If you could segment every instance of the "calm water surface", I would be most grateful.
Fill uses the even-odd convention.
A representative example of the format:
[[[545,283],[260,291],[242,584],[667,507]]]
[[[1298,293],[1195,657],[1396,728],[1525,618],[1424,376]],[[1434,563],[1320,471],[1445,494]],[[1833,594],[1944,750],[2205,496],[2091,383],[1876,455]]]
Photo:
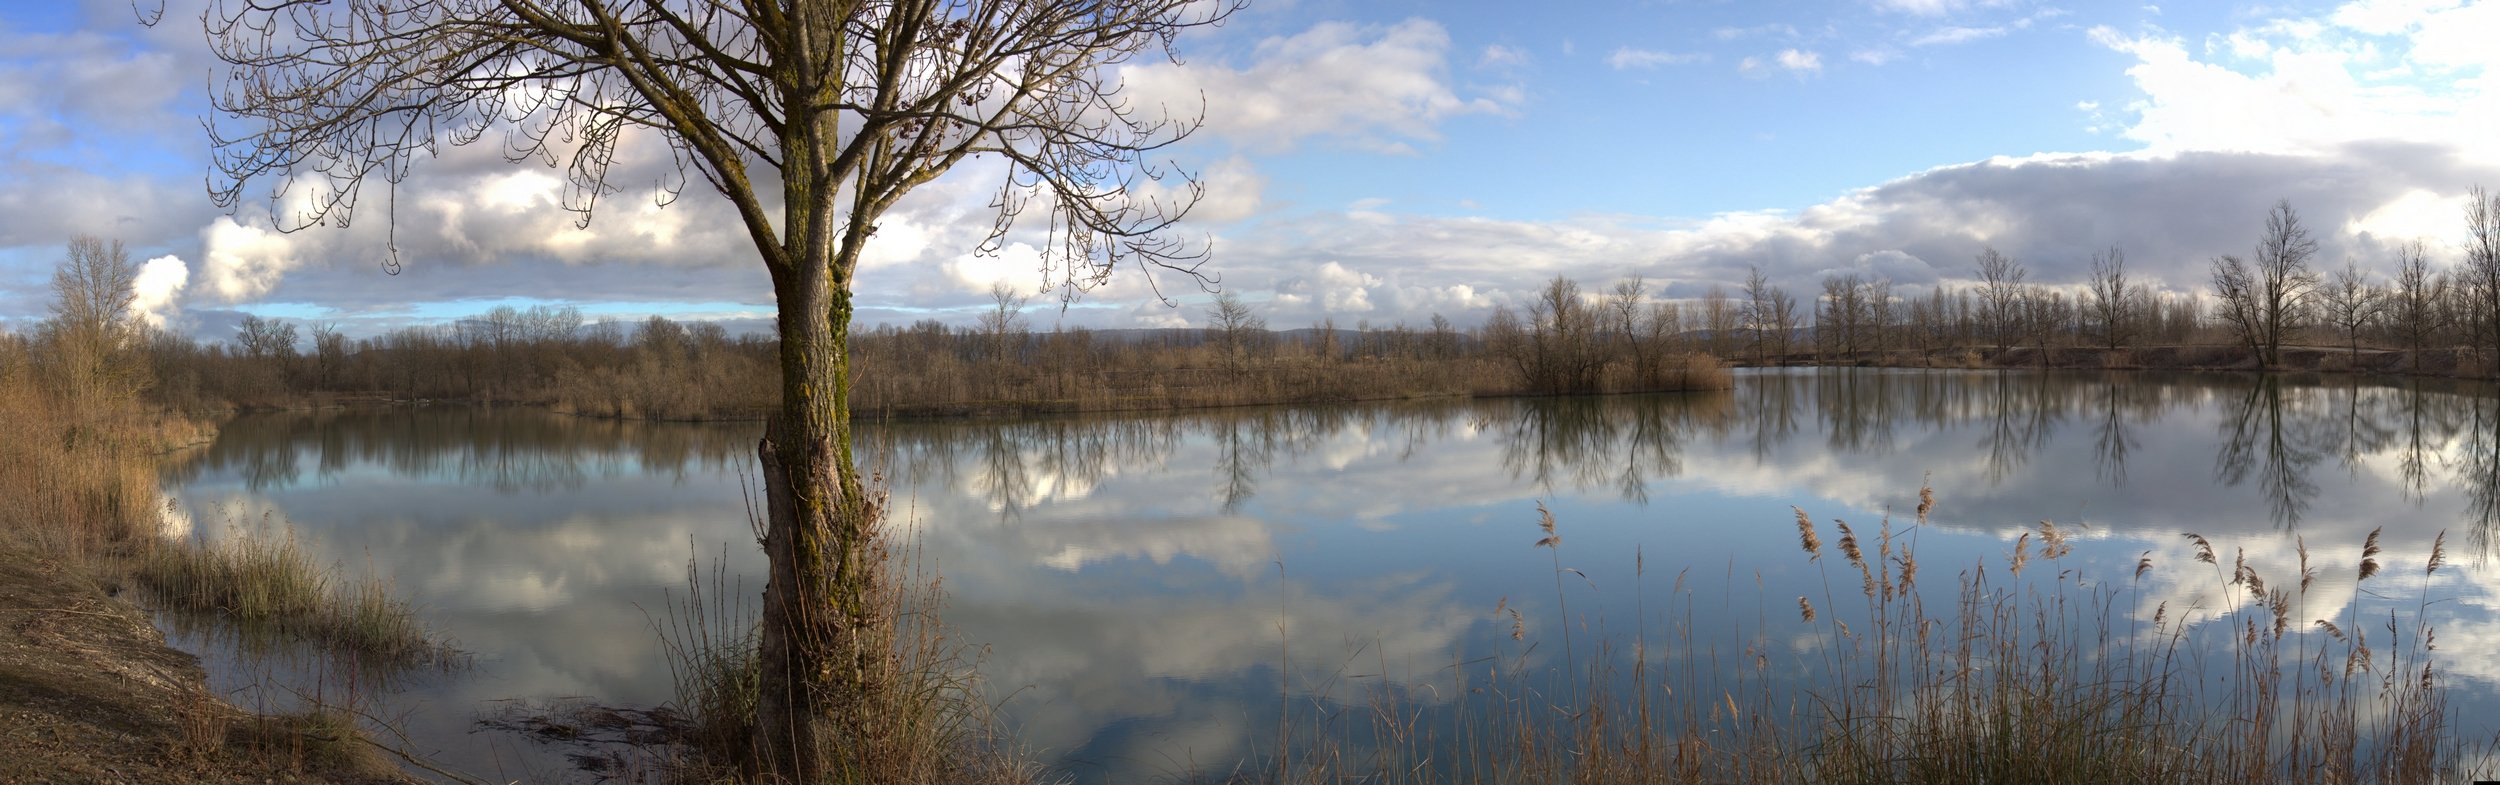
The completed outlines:
[[[1565,600],[1581,629],[1627,629],[1681,577],[1697,630],[1733,630],[1723,649],[1797,634],[1793,596],[1821,593],[1821,573],[1798,552],[1791,506],[1864,525],[1913,506],[1923,478],[1941,503],[1917,541],[1927,570],[2005,557],[2020,529],[2049,518],[2081,536],[2062,568],[2123,582],[2144,552],[2166,567],[2144,579],[2145,607],[2226,605],[2179,533],[2197,531],[2270,576],[2296,575],[2295,535],[2326,565],[2309,598],[2319,617],[2434,599],[2440,649],[2470,727],[2490,734],[2500,699],[2500,575],[2488,562],[2500,499],[2500,400],[2486,384],[2201,376],[1809,370],[1740,374],[1733,393],[1237,410],[1155,415],[876,425],[863,431],[921,561],[942,573],[957,637],[984,647],[980,671],[1023,744],[1079,781],[1129,782],[1198,768],[1220,770],[1271,745],[1281,705],[1328,706],[1382,687],[1404,690],[1427,712],[1443,712],[1450,663],[1522,652],[1497,602],[1522,609],[1531,641],[1559,637]],[[476,725],[516,702],[665,703],[670,680],[658,633],[694,559],[745,594],[760,592],[763,567],[746,520],[756,426],[618,423],[523,411],[435,407],[246,417],[228,424],[212,446],[178,456],[165,475],[176,533],[207,539],[282,527],[342,571],[383,576],[474,659],[470,668],[351,687],[307,675],[349,667],[236,644],[212,628],[166,623],[245,704],[284,705],[295,691],[351,692],[437,760],[487,779],[578,779],[561,748]],[[2359,593],[2349,578],[2363,538],[2382,526],[2390,570]],[[1534,548],[1540,501],[1555,514],[1564,543],[1553,555]],[[2444,528],[2451,565],[2425,581],[2418,567]],[[1776,646],[1776,672],[1798,671],[1808,655]],[[1556,562],[1585,574],[1556,589]]]

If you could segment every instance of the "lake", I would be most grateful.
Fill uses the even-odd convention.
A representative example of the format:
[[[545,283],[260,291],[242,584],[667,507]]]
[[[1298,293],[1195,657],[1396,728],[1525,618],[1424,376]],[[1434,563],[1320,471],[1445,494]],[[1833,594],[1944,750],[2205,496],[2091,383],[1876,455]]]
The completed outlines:
[[[2038,521],[2054,520],[2075,547],[2049,574],[2130,587],[2134,610],[2230,607],[2236,601],[2181,533],[2194,531],[2282,585],[2304,543],[2322,565],[2304,612],[2325,619],[2431,602],[2441,660],[2468,726],[2488,738],[2500,699],[2500,575],[2489,562],[2500,504],[2500,405],[2492,386],[2443,381],[2116,373],[1809,369],[1738,372],[1735,390],[1710,394],[1435,402],[865,425],[862,461],[883,476],[904,554],[943,581],[951,639],[966,644],[1013,734],[1037,759],[1082,782],[1127,782],[1233,766],[1271,750],[1286,714],[1358,707],[1385,689],[1432,716],[1464,710],[1446,686],[1455,668],[1492,656],[1539,663],[1576,635],[1581,657],[1671,608],[1691,647],[1763,649],[1766,672],[1796,672],[1812,659],[1794,598],[1829,596],[1830,566],[1801,553],[1794,508],[1871,533],[1887,513],[1935,577],[2006,556]],[[240,416],[211,445],[171,456],[164,477],[174,535],[213,539],[248,530],[286,531],[344,573],[381,575],[471,658],[465,668],[340,684],[340,663],[238,642],[209,625],[164,621],[177,645],[204,655],[216,684],[247,706],[288,706],[288,688],[350,694],[441,764],[490,780],[587,778],[566,757],[580,750],[477,724],[517,705],[569,700],[647,707],[671,698],[662,634],[695,566],[734,599],[760,593],[763,564],[748,523],[757,424],[618,423],[522,409],[433,406]],[[2358,587],[2352,577],[2365,536],[2382,527],[2387,574]],[[1938,498],[1929,524],[1909,527],[1923,482]],[[2420,566],[2444,529],[2449,565],[2426,577]],[[1560,545],[1541,550],[1540,504],[1553,515]]]

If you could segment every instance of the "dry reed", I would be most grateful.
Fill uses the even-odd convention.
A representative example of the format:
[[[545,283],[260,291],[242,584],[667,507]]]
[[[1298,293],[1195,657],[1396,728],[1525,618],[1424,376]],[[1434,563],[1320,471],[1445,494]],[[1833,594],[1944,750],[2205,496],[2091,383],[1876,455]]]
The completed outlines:
[[[2344,623],[2300,616],[2310,603],[2306,543],[2301,543],[2303,581],[2272,587],[2246,561],[2221,574],[2210,539],[2186,534],[2198,562],[2217,563],[2217,589],[2256,598],[2176,618],[2166,601],[2143,614],[2141,587],[2157,570],[2149,550],[2133,563],[2133,580],[2112,584],[2086,580],[2076,568],[2016,579],[2015,565],[2032,560],[2055,564],[2073,551],[2067,533],[2051,522],[2017,536],[2002,579],[1990,577],[1985,561],[1966,570],[1938,609],[1914,585],[1916,544],[1894,539],[1887,520],[1872,560],[1845,523],[1840,548],[1863,581],[1860,601],[1795,599],[1806,642],[1804,682],[1788,684],[1759,637],[1732,653],[1695,637],[1696,596],[1679,577],[1668,617],[1680,635],[1658,658],[1644,615],[1627,665],[1611,636],[1586,658],[1547,662],[1507,597],[1494,608],[1520,643],[1506,656],[1455,663],[1432,693],[1462,696],[1432,722],[1413,693],[1379,687],[1359,711],[1310,709],[1289,718],[1280,752],[1220,779],[1272,783],[2098,783],[2446,783],[2487,777],[2500,741],[2464,739],[2436,660],[2429,586],[2413,611],[2365,623],[2357,603]],[[1799,541],[1810,565],[1828,573],[1812,518],[1797,510]],[[2424,563],[2426,576],[2445,564],[2444,533]],[[1936,504],[1931,490],[1922,488],[1917,509],[1922,526]],[[2362,546],[2364,565],[2381,555],[2375,531]],[[1540,511],[1538,530],[1552,539],[1552,517]],[[1584,621],[1562,619],[1565,634]]]

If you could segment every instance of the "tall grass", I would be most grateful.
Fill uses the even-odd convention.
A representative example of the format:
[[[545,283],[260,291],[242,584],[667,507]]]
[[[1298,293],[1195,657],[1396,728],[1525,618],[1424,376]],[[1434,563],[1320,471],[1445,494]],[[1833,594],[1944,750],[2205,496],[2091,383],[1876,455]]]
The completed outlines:
[[[320,639],[359,650],[369,662],[446,657],[449,652],[429,642],[410,610],[376,581],[342,582],[313,564],[293,540],[229,542],[213,548],[160,537],[166,521],[157,482],[157,459],[168,451],[205,442],[214,429],[176,413],[151,410],[132,389],[76,395],[43,371],[48,359],[28,343],[0,333],[0,500],[0,558],[35,556],[117,583],[127,574],[179,609],[212,611],[224,617],[302,627]],[[378,761],[353,720],[310,699],[313,710],[287,715],[253,715],[241,711],[199,682],[170,684],[163,709],[172,729],[161,752],[169,759],[199,768],[203,780],[281,772],[342,781],[394,781],[396,771]],[[107,670],[132,664],[98,663]]]
[[[1871,529],[1796,513],[1799,545],[1824,590],[1794,599],[1792,617],[1762,610],[1752,637],[1729,651],[1702,638],[1725,633],[1697,627],[1699,600],[1682,574],[1664,604],[1635,587],[1640,623],[1616,635],[1596,621],[1597,644],[1571,638],[1589,619],[1562,619],[1563,641],[1534,641],[1528,619],[1506,601],[1498,606],[1518,643],[1506,655],[1452,663],[1446,681],[1418,691],[1377,688],[1356,712],[1327,708],[1317,699],[1288,715],[1280,748],[1227,780],[1244,782],[1489,783],[2450,783],[2490,777],[2500,739],[2466,739],[2437,661],[2428,582],[2409,610],[2316,610],[2310,589],[2319,572],[2303,544],[2298,575],[2267,576],[2193,534],[2194,563],[2157,566],[2147,552],[2129,576],[2105,582],[2068,563],[2068,533],[2047,521],[2019,535],[2006,557],[1981,559],[1929,590],[1914,540],[1935,506],[1932,492],[1922,488],[1915,525],[1897,532],[1888,516]],[[2171,569],[2211,573],[2221,607],[2143,607],[2147,580]],[[2375,531],[2360,546],[2357,577],[2365,591],[2385,568]],[[1585,579],[1556,556],[1557,608]],[[1537,545],[1560,553],[1566,530],[1546,515]],[[2426,580],[2445,566],[2444,534],[2418,569]],[[1648,580],[1636,554],[1634,585]],[[1458,696],[1434,708],[1431,694]]]
[[[883,724],[878,738],[832,740],[840,770],[829,773],[828,782],[914,784],[1017,785],[1039,781],[1040,772],[1003,736],[995,707],[984,699],[976,675],[977,651],[954,640],[941,619],[944,589],[915,546],[890,559],[906,569],[889,570],[873,600],[891,611],[894,644],[880,666],[894,669],[894,676],[869,682],[894,685],[890,693],[858,697]],[[761,694],[756,610],[742,600],[750,594],[726,583],[725,556],[716,562],[708,584],[697,562],[688,561],[685,595],[670,600],[666,621],[656,621],[674,683],[674,700],[657,713],[663,732],[642,741],[642,757],[653,761],[669,782],[737,781],[758,774],[752,770],[755,708]],[[751,506],[749,523],[761,528],[760,505]],[[882,515],[887,508],[881,491],[871,509]]]
[[[215,542],[158,541],[140,549],[131,574],[162,606],[178,612],[212,615],[236,626],[243,633],[269,633],[307,640],[373,668],[385,670],[453,664],[459,653],[436,640],[408,603],[394,597],[380,578],[345,579],[313,559],[292,534],[250,534],[239,528]]]
[[[96,554],[149,533],[156,521],[152,456],[169,445],[195,440],[200,429],[186,420],[150,416],[132,399],[70,400],[41,378],[34,353],[0,335],[0,499],[0,528],[10,532],[12,540],[54,557],[82,557]]]

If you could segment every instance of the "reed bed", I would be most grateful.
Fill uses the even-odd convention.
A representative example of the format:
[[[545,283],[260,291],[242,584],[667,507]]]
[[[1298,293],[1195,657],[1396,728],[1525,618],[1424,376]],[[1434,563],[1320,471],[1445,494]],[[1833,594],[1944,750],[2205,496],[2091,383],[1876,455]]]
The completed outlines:
[[[151,457],[168,446],[196,439],[199,428],[185,421],[147,416],[134,399],[73,400],[43,380],[33,353],[0,339],[0,435],[0,495],[9,501],[0,507],[0,528],[10,531],[15,542],[54,557],[83,557],[97,554],[153,530],[155,482]]]
[[[132,569],[133,578],[166,608],[177,612],[210,615],[234,624],[242,633],[265,633],[306,640],[372,668],[387,670],[453,664],[459,653],[436,640],[407,602],[394,597],[379,577],[347,579],[315,561],[290,532],[276,535],[249,534],[239,528],[214,543],[175,540],[159,541],[141,549]]]
[[[1922,571],[1915,538],[1936,505],[1932,491],[1921,489],[1914,525],[1897,530],[1889,516],[1869,528],[1795,513],[1799,549],[1825,591],[1764,604],[1755,628],[1730,645],[1709,642],[1695,588],[1680,574],[1663,602],[1647,598],[1641,558],[1635,555],[1636,629],[1615,632],[1570,611],[1571,594],[1595,583],[1561,558],[1564,531],[1544,513],[1536,546],[1553,552],[1560,640],[1535,640],[1530,619],[1506,601],[1496,607],[1497,622],[1511,624],[1512,650],[1498,656],[1452,663],[1443,680],[1420,689],[1375,687],[1356,701],[1289,697],[1277,745],[1236,773],[1187,773],[1182,779],[1254,783],[2245,783],[2451,783],[2493,778],[2500,738],[2467,738],[2436,657],[2430,581],[2446,564],[2444,534],[2422,564],[2384,564],[2377,531],[2359,545],[2358,591],[2387,583],[2383,573],[2410,568],[2423,586],[2409,608],[2341,607],[2311,593],[2321,569],[2302,544],[2297,575],[2269,576],[2191,533],[2192,563],[2156,564],[2149,551],[2115,581],[2093,578],[2069,559],[2070,533],[2046,521],[2020,534],[2006,555],[1969,564],[1941,583]],[[2218,607],[2146,606],[2147,582],[2168,569],[2210,573]]]

